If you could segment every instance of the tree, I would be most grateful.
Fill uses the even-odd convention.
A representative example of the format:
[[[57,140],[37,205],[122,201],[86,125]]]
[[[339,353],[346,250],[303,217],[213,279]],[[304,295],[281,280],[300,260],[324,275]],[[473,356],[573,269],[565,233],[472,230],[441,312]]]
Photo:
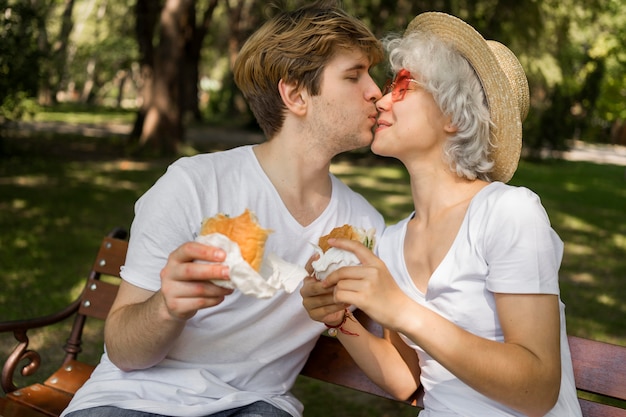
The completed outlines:
[[[143,104],[139,110],[131,138],[137,139],[140,149],[149,144],[151,149],[163,154],[169,154],[177,152],[184,139],[184,114],[190,112],[195,118],[199,118],[197,95],[198,69],[203,41],[211,26],[212,17],[219,0],[210,0],[201,14],[201,21],[196,25],[197,9],[197,0],[166,0],[163,6],[149,0],[138,0],[136,4],[137,36],[140,47],[143,82],[142,90]],[[154,35],[158,29],[158,44],[153,44]]]
[[[176,152],[183,140],[186,123],[208,112],[212,120],[251,120],[248,109],[232,79],[232,65],[243,42],[262,23],[280,10],[296,8],[307,0],[276,0],[268,3],[251,0],[134,0],[132,13],[128,13],[125,0],[0,0],[4,12],[0,19],[0,96],[5,103],[27,102],[23,97],[38,97],[41,104],[53,104],[58,97],[97,103],[121,102],[123,82],[132,78],[140,92],[136,120],[129,142],[139,150],[145,149],[160,153]],[[463,18],[487,38],[501,40],[517,54],[528,75],[531,91],[531,110],[525,125],[525,143],[538,147],[562,147],[574,135],[584,140],[609,141],[611,132],[615,141],[626,140],[626,111],[623,103],[626,98],[626,4],[621,0],[592,0],[582,3],[575,0],[474,0],[342,0],[343,7],[369,25],[378,37],[401,32],[412,18],[423,11],[432,10],[447,12]],[[198,101],[199,78],[209,79],[208,106],[202,110]],[[373,75],[381,84],[389,74],[385,64],[375,68]]]
[[[59,18],[61,23],[56,34],[51,35],[48,23],[53,20],[52,16],[57,10],[55,2],[48,0],[30,0],[31,4],[39,11],[38,15],[38,44],[40,53],[44,58],[42,61],[40,81],[38,96],[39,103],[43,105],[49,105],[56,102],[56,93],[64,88],[66,79],[67,52],[73,25],[72,15],[75,2],[72,0],[63,0],[63,6]]]
[[[0,17],[0,119],[18,119],[28,108],[28,98],[36,96],[39,74],[36,70],[40,66],[41,58],[40,52],[37,46],[37,10],[32,4],[16,1],[0,0],[0,10],[4,10]]]

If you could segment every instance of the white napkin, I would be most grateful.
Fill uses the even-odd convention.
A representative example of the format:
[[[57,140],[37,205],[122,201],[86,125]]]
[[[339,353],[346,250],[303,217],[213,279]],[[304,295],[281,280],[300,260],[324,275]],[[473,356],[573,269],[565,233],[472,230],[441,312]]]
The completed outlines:
[[[320,258],[312,262],[312,266],[314,270],[314,276],[321,281],[325,279],[329,275],[336,270],[344,266],[352,266],[361,265],[360,261],[352,252],[334,247],[332,247],[324,253],[320,247],[312,244],[314,246],[315,250],[320,256]]]
[[[255,270],[243,259],[239,246],[224,235],[219,233],[197,236],[196,241],[204,244],[221,248],[226,251],[226,258],[224,264],[228,265],[230,270],[230,280],[212,280],[216,285],[231,289],[237,289],[245,294],[261,298],[270,298],[282,289],[289,293],[293,293],[302,280],[308,275],[305,268],[285,261],[273,253],[269,254],[263,261],[260,273]]]

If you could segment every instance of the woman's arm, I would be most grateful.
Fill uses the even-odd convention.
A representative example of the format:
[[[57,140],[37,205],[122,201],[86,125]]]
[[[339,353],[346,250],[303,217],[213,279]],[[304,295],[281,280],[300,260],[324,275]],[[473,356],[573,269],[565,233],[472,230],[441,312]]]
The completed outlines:
[[[355,305],[384,327],[407,336],[456,376],[474,389],[495,400],[531,416],[543,415],[553,407],[558,397],[561,371],[560,360],[559,302],[557,295],[525,295],[495,294],[496,306],[505,340],[501,343],[482,338],[463,329],[436,313],[418,304],[402,292],[382,261],[361,245],[344,240],[338,240],[332,245],[354,252],[359,258],[364,266],[342,268],[329,276],[324,282],[325,287],[334,289],[334,302]],[[386,354],[379,350],[376,355]],[[349,336],[341,336],[344,341]]]
[[[358,365],[370,379],[383,389],[396,398],[404,400],[409,398],[415,391],[419,385],[419,366],[415,352],[402,342],[398,335],[385,330],[383,339],[374,335],[364,328],[353,315],[351,313],[341,327],[345,332],[339,331],[337,337]],[[332,325],[342,323],[346,304],[334,302],[333,288],[327,288],[319,281],[312,277],[307,277],[301,290],[304,305],[312,319]]]
[[[488,340],[465,331],[441,316],[415,303],[392,324],[411,339],[458,378],[482,394],[530,416],[542,416],[552,408],[558,399],[561,377],[558,297],[554,295],[524,295],[496,294],[496,305],[504,335],[504,343]]]

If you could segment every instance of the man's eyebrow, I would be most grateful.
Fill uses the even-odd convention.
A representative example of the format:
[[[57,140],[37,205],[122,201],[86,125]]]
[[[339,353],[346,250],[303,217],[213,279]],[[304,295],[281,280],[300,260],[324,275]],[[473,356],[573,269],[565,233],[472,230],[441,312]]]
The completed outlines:
[[[369,66],[365,64],[361,63],[357,63],[343,70],[346,72],[358,70],[368,70]]]

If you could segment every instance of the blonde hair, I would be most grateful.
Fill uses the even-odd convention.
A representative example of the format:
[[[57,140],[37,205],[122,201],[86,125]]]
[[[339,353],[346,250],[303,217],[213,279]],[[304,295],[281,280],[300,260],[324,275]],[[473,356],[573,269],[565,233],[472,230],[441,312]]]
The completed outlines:
[[[312,95],[319,95],[322,74],[326,65],[340,49],[359,49],[368,56],[372,65],[376,64],[382,60],[384,56],[381,44],[363,22],[345,12],[332,2],[326,1],[318,1],[293,11],[282,12],[267,22],[249,38],[243,46],[234,65],[234,80],[248,102],[250,108],[267,138],[271,139],[282,127],[285,115],[285,107],[278,91],[278,84],[281,79],[285,82],[303,87]]]

